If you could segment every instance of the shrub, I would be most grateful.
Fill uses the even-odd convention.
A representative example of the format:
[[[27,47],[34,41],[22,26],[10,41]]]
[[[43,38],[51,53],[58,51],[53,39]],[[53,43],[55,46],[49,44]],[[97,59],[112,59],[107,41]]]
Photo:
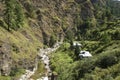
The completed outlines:
[[[99,64],[98,62],[99,66],[99,67],[103,68],[107,68],[115,64],[116,62],[117,64],[116,57],[112,56],[105,56],[101,58]]]
[[[76,45],[75,48],[75,53],[74,51],[76,58],[77,61],[79,58],[80,49],[78,45]]]
[[[18,76],[26,72],[25,71],[24,69],[16,68],[17,67],[13,68],[12,69],[10,73],[10,76],[13,77]]]
[[[50,37],[49,46],[52,47],[53,47],[53,46],[56,42],[56,40],[54,36],[52,36]]]
[[[106,43],[106,44],[110,42],[111,40],[111,36],[106,32],[105,31],[103,35],[102,33],[101,39],[101,43]]]

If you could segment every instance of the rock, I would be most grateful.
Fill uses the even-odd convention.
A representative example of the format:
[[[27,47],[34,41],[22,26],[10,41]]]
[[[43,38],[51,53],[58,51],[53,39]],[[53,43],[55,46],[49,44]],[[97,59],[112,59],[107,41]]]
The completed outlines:
[[[54,45],[58,45],[57,46],[53,48],[41,49],[40,48],[40,53],[39,51],[38,56],[42,57],[41,58],[41,59],[45,65],[45,69],[48,71],[45,73],[47,75],[42,77],[43,78],[36,79],[39,80],[48,80],[49,73],[51,72],[50,65],[49,67],[49,62],[50,62],[48,54],[54,51],[58,48],[59,48],[59,45],[61,45],[57,43]],[[32,69],[34,70],[26,70],[26,73],[22,75],[19,79],[20,80],[31,80],[29,78],[34,74],[37,69],[38,68],[36,67],[34,68]],[[35,62],[37,63],[37,61]],[[37,64],[35,65],[37,66]],[[61,44],[62,44],[62,43],[61,42]],[[40,57],[38,57],[38,58],[39,58]]]
[[[48,77],[43,77],[38,79],[36,80],[48,80]]]
[[[4,76],[8,76],[10,74],[11,70],[11,65],[12,63],[10,51],[10,46],[7,44],[3,44],[0,48],[0,74]]]

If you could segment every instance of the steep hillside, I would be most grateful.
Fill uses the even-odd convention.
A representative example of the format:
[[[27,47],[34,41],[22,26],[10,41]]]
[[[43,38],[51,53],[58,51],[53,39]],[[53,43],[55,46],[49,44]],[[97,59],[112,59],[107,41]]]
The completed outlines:
[[[120,2],[116,0],[108,0],[107,3],[107,4],[111,10],[112,14],[117,17],[120,17]]]
[[[75,40],[81,41],[82,40],[99,40],[104,41],[104,37],[103,39],[100,38],[104,36],[104,32],[110,33],[112,40],[118,40],[120,39],[119,34],[119,20],[114,21],[110,9],[107,8],[105,0],[0,0],[0,56],[0,72],[1,76],[0,79],[6,80],[10,80],[14,78],[14,79],[19,77],[21,73],[24,73],[24,69],[32,69],[35,65],[35,59],[37,58],[37,54],[40,48],[53,47],[53,46],[56,42],[61,40],[63,39],[68,42]]]

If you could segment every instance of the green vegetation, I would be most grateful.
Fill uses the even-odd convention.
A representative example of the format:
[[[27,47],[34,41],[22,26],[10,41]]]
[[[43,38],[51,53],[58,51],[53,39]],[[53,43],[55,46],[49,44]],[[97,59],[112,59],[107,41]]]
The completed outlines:
[[[0,80],[11,80],[11,78],[9,77],[4,76],[0,76]]]
[[[8,77],[0,76],[0,80],[12,80],[11,78],[13,77],[18,79],[18,78],[22,73],[23,75],[23,67],[27,65],[24,65],[24,63],[31,63],[28,67],[30,66],[34,66],[35,65],[31,62],[34,61],[34,60],[37,55],[38,50],[37,52],[37,50],[42,46],[42,43],[38,40],[36,38],[34,35],[35,35],[35,33],[31,33],[31,29],[28,27],[24,27],[24,29],[22,28],[17,31],[12,31],[12,34],[1,27],[0,28],[0,46],[4,46],[2,45],[7,44],[5,42],[9,43],[6,45],[10,46],[10,50],[9,51],[8,49],[5,53],[4,49],[3,51],[5,55],[6,53],[8,51],[12,52],[10,53],[9,54],[13,62],[12,61],[12,65],[8,65],[13,68],[10,74],[9,73],[10,77]],[[26,60],[26,61],[23,60],[27,59]],[[27,32],[24,32],[25,31]],[[30,37],[27,37],[28,36]]]
[[[12,68],[9,76],[0,76],[0,80],[9,80],[18,79],[21,75],[25,73],[25,70],[23,69],[18,68],[14,67],[16,68]]]
[[[77,61],[79,58],[80,49],[78,45],[75,46],[75,51],[74,51],[76,58]]]
[[[46,72],[45,67],[44,69],[44,65],[40,60],[38,63],[38,69],[32,77],[31,75],[32,78],[36,80],[37,79],[45,75],[44,73]]]
[[[120,6],[119,8],[120,4],[118,1],[108,0],[107,3],[108,6],[110,7],[111,11],[112,14],[117,17],[120,17]]]
[[[23,26],[24,22],[24,17],[25,19],[23,8],[22,10],[22,6],[18,1],[15,6],[15,10],[16,20],[15,18],[16,22],[16,26],[19,28]]]
[[[49,46],[52,47],[53,47],[53,46],[56,42],[56,40],[54,36],[52,36],[50,37]]]
[[[14,0],[9,0],[7,1],[5,0],[6,10],[5,8],[5,12],[4,16],[5,14],[4,18],[5,16],[5,21],[7,25],[7,29],[9,32],[11,28],[12,29],[16,30],[21,26],[23,26],[24,16],[24,15],[23,11],[19,2]]]
[[[120,52],[119,48],[120,44],[120,22],[119,18],[120,13],[119,6],[119,2],[114,2],[110,0],[104,1],[106,0],[2,0],[0,3],[0,51],[1,55],[0,59],[1,63],[5,61],[10,63],[10,73],[6,76],[0,76],[0,80],[9,80],[18,79],[19,76],[24,73],[24,70],[30,68],[34,67],[35,64],[34,61],[40,48],[53,47],[56,42],[64,38],[64,42],[56,52],[52,53],[51,58],[51,67],[52,71],[58,75],[58,80],[120,80]],[[43,63],[39,62],[38,65],[38,70],[31,78],[36,79],[44,75],[45,70]],[[80,50],[85,50],[89,51],[94,57],[80,59],[79,54]],[[73,41],[77,41],[81,43],[83,47],[73,46]],[[2,58],[9,55],[9,59],[6,61],[7,58],[4,59]],[[2,70],[3,65],[0,65],[0,69]],[[7,61],[10,59],[11,62]]]
[[[117,30],[120,30],[120,23],[118,19],[116,21],[116,19],[114,20],[112,19],[113,15],[110,10],[110,9],[104,6],[106,8],[104,9],[100,7],[94,7],[96,8],[96,12],[95,17],[97,18],[88,18],[82,21],[81,23],[81,20],[79,25],[76,21],[77,25],[75,29],[73,29],[70,33],[68,30],[67,36],[65,41],[61,46],[56,52],[52,54],[51,59],[51,66],[52,70],[58,73],[58,80],[118,80],[120,76],[120,71],[118,67],[120,67],[120,52],[119,48],[120,44],[120,40],[118,35],[120,35],[119,31]],[[85,50],[90,51],[90,53],[94,56],[90,58],[85,58],[81,59],[78,55],[79,55],[80,50]],[[82,47],[80,48],[76,46],[77,47],[73,47],[73,40],[77,40],[78,42],[82,43]],[[66,43],[70,45],[71,43],[71,46],[66,47],[64,46]],[[95,2],[94,6],[97,6]],[[75,32],[77,33],[72,32],[73,31],[77,31]],[[104,12],[101,12],[102,11]],[[72,62],[69,62],[70,61]]]
[[[15,67],[15,68],[12,69],[10,73],[10,77],[17,78],[21,76],[21,75],[25,73],[25,70],[24,69],[20,69]]]
[[[111,36],[107,33],[103,33],[101,36],[101,42],[104,44],[109,43],[111,40]]]
[[[72,77],[73,74],[72,73],[73,70],[72,69],[73,65],[71,64],[73,61],[71,57],[68,57],[70,56],[66,53],[65,55],[65,51],[63,51],[60,49],[61,50],[55,53],[53,53],[53,55],[51,57],[51,68],[53,72],[57,72],[58,76],[58,80],[74,80]],[[69,71],[69,75],[68,73]]]
[[[58,50],[58,51],[52,54],[51,59],[51,69],[56,72],[58,73],[58,80],[89,80],[89,79],[94,80],[106,80],[106,79],[110,80],[118,79],[116,78],[120,76],[119,75],[120,71],[118,67],[120,66],[120,52],[119,48],[120,44],[120,41],[113,41],[106,44],[101,44],[97,42],[91,43],[87,42],[84,42],[82,49],[92,50],[89,52],[92,53],[93,57],[89,58],[80,59],[80,57],[79,56],[77,60],[73,60],[75,59],[74,55],[75,57],[74,49],[72,50],[71,51],[70,46],[66,48],[62,46]],[[90,46],[93,45],[92,47]],[[99,46],[96,46],[97,45]]]

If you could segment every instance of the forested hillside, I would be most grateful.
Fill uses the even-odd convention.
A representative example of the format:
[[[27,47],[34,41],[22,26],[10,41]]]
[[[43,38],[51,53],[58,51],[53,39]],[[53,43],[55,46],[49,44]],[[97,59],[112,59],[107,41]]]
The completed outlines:
[[[111,11],[112,14],[117,17],[120,17],[120,2],[116,0],[108,0],[107,3],[108,6]]]
[[[45,66],[41,61],[38,55],[40,49],[52,47],[54,48],[54,44],[58,42],[63,41],[63,43],[57,51],[53,52],[50,56],[50,67],[53,73],[57,74],[57,80],[120,80],[120,69],[119,71],[120,63],[120,7],[120,1],[108,0],[0,0],[0,80],[18,80],[21,75],[24,74],[26,69],[32,70],[36,65],[36,61],[38,64],[38,70],[39,74],[32,75],[33,80],[36,80],[40,74],[43,75],[45,71],[44,66]],[[93,56],[90,58],[79,58],[79,52],[83,50],[89,51]],[[73,46],[74,41],[75,41],[83,45],[81,47]]]

